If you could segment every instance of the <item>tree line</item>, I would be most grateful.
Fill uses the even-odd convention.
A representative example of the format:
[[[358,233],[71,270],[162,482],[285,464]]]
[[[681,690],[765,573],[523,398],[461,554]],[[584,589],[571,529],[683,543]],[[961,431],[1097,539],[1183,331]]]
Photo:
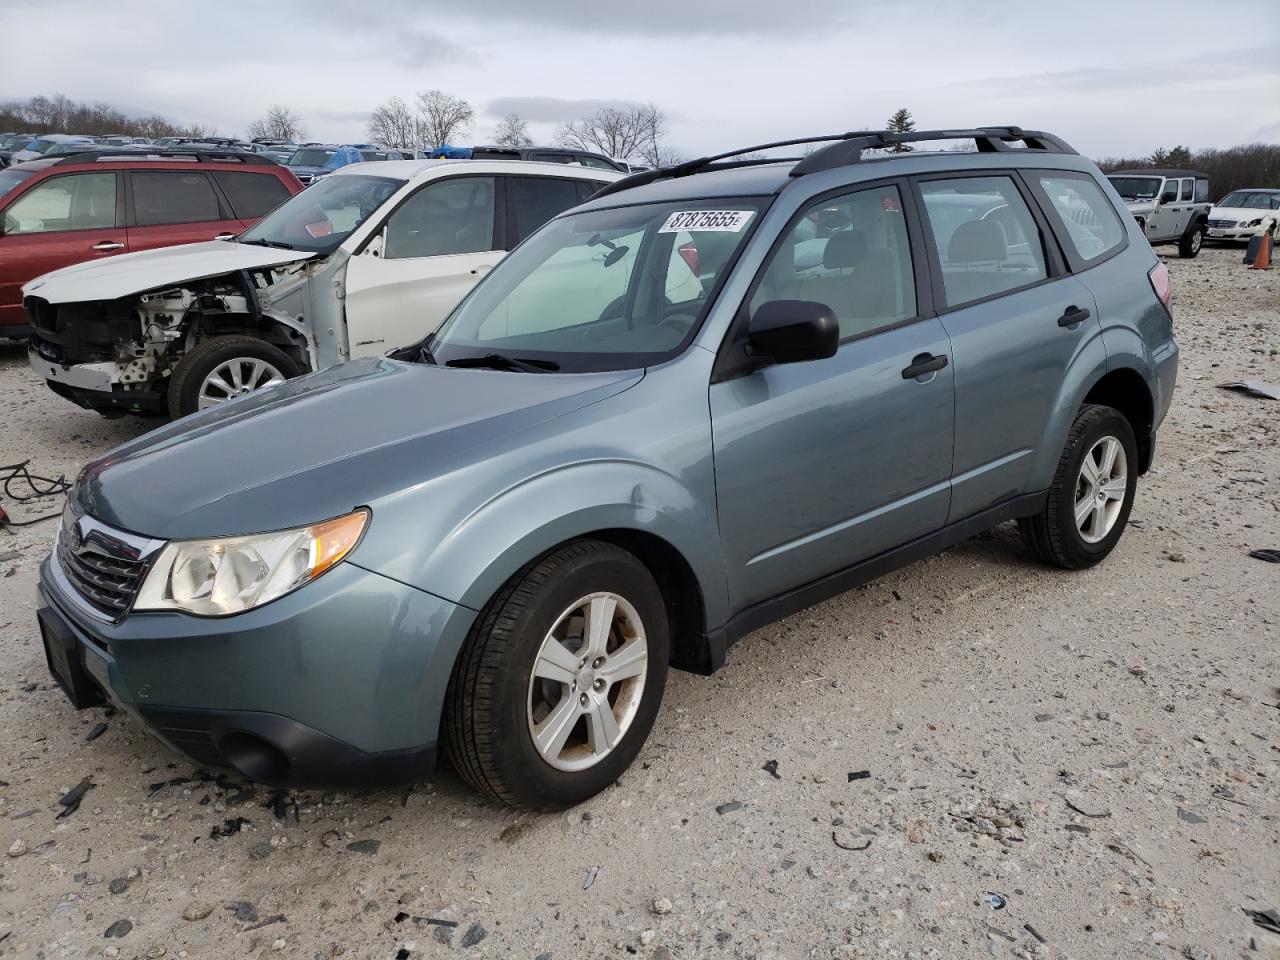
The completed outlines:
[[[198,123],[178,124],[159,114],[131,116],[105,103],[77,102],[59,94],[49,97],[37,96],[24,100],[0,101],[0,131],[94,135],[120,134],[141,137],[186,136],[193,137],[214,136],[217,132],[210,126]]]
[[[1161,168],[1190,169],[1208,176],[1212,197],[1218,199],[1239,188],[1280,188],[1280,145],[1255,143],[1222,149],[1212,148],[1193,150],[1185,146],[1158,149],[1148,156],[1140,158],[1104,158],[1097,161],[1100,168],[1109,173],[1117,170]]]

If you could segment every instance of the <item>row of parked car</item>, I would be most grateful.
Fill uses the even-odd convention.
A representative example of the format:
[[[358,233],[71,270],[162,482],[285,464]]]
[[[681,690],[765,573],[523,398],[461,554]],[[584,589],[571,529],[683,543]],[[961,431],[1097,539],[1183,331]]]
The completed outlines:
[[[624,178],[617,171],[504,159],[408,160],[344,165],[233,236],[66,267],[26,284],[32,368],[65,395],[97,410],[200,412],[139,437],[87,466],[75,482],[52,555],[41,568],[38,620],[49,668],[78,708],[109,700],[196,764],[275,784],[371,786],[429,777],[439,749],[475,788],[506,802],[546,809],[576,803],[615,783],[640,752],[658,714],[669,666],[710,674],[746,633],[1010,519],[1042,561],[1073,570],[1099,563],[1119,542],[1174,390],[1177,366],[1168,272],[1116,190],[1089,160],[1049,133],[1004,128],[812,137],[808,156],[761,160],[759,146]],[[152,182],[232,216],[282,169],[237,159],[84,160],[40,171],[51,197],[22,216],[30,190],[4,202],[19,242],[38,242],[40,225],[107,231],[120,244],[151,211]],[[886,148],[938,139],[976,141],[976,151],[890,152]]]

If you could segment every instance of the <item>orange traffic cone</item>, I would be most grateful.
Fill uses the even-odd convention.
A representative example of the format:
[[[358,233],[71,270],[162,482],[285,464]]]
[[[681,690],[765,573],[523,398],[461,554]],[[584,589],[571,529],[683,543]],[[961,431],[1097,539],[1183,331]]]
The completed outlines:
[[[1270,266],[1272,241],[1270,232],[1259,235],[1257,249],[1252,261],[1249,265],[1249,269],[1268,269]]]

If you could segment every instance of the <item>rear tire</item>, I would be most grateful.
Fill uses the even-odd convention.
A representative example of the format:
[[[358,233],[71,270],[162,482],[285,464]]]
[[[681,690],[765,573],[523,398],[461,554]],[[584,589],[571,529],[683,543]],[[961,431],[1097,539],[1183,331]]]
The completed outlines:
[[[1179,239],[1179,255],[1183,258],[1195,258],[1201,250],[1204,240],[1204,224],[1197,223]]]
[[[1066,569],[1083,569],[1098,563],[1110,553],[1122,535],[1133,503],[1139,463],[1135,437],[1129,421],[1116,409],[1100,405],[1085,405],[1079,412],[1068,435],[1044,508],[1035,516],[1019,519],[1019,530],[1025,542],[1043,562]]]
[[[446,695],[443,736],[452,765],[471,786],[510,805],[542,810],[562,809],[586,800],[616,781],[635,759],[651,729],[661,702],[669,658],[669,630],[663,598],[650,572],[633,555],[612,544],[584,539],[560,548],[516,573],[481,612],[454,667]]]
[[[203,340],[181,359],[170,376],[167,399],[170,416],[175,419],[186,416],[210,405],[298,376],[301,371],[293,360],[276,346],[258,338],[241,335],[226,335]],[[226,384],[226,388],[215,386],[219,381]]]

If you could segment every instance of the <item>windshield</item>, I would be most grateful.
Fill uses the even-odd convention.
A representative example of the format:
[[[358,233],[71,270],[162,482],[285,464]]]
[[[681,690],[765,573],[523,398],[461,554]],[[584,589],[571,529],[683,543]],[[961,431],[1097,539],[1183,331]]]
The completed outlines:
[[[288,166],[322,166],[333,156],[336,151],[331,149],[299,149],[293,153],[288,162]]]
[[[439,364],[463,364],[482,358],[516,360],[573,371],[626,369],[658,363],[677,354],[692,337],[730,263],[761,216],[767,200],[759,198],[730,199],[641,205],[573,214],[549,222],[496,267],[456,309],[439,333],[425,344]]]
[[[1113,177],[1108,178],[1119,195],[1126,201],[1145,201],[1154,199],[1157,195],[1162,181],[1160,177]]]
[[[372,215],[402,185],[402,181],[380,177],[351,175],[324,178],[271,211],[260,221],[237,238],[241,243],[253,243],[328,254],[338,247],[346,237]]]
[[[28,144],[26,148],[28,150],[43,154],[47,153],[54,145],[55,141],[41,139],[37,139]]]
[[[24,181],[34,174],[34,171],[30,171],[9,167],[11,168],[0,169],[0,197],[2,197],[16,186]]]
[[[1217,206],[1229,208],[1240,208],[1264,210],[1273,210],[1280,209],[1280,192],[1240,191],[1235,191],[1218,202]]]

